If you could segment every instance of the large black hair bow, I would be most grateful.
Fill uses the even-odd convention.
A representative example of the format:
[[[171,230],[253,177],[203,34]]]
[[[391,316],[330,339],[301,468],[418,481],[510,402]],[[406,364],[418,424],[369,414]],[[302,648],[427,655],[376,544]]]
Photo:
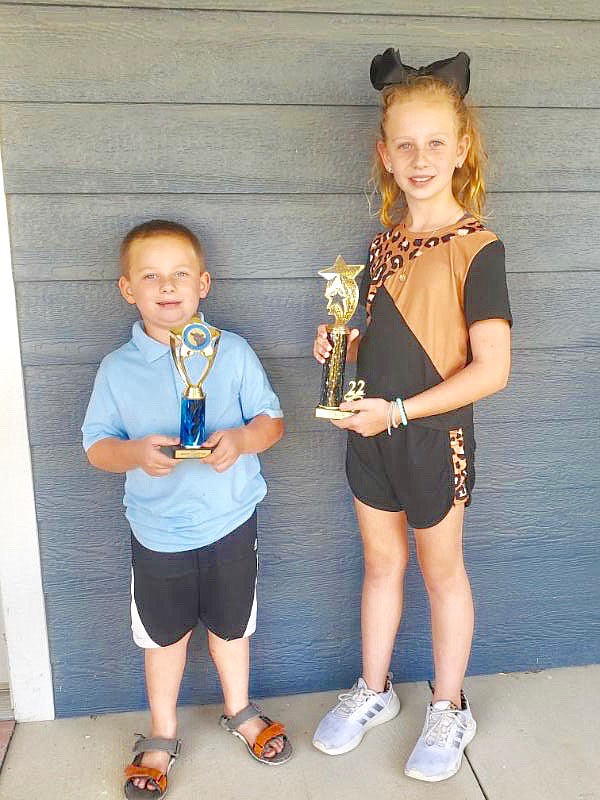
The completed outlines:
[[[461,51],[454,57],[434,62],[427,66],[416,68],[403,64],[398,50],[389,47],[383,54],[376,55],[371,62],[370,73],[371,82],[375,89],[380,90],[386,86],[405,83],[413,76],[431,76],[439,79],[455,87],[462,97],[467,94],[470,82],[469,56]]]

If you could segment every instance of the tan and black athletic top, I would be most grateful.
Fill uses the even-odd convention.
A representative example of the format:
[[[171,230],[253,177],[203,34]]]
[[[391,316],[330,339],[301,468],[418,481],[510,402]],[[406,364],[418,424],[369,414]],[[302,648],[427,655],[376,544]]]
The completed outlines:
[[[408,398],[438,384],[464,368],[471,359],[468,329],[474,322],[492,318],[505,319],[512,323],[506,280],[503,244],[494,233],[472,217],[466,216],[457,223],[432,233],[408,231],[403,223],[375,237],[370,246],[368,262],[361,285],[360,301],[366,307],[368,327],[359,347],[357,377],[365,379],[367,396],[390,399],[397,397]],[[418,420],[418,424],[444,430],[470,424],[472,420],[472,404],[446,413]]]

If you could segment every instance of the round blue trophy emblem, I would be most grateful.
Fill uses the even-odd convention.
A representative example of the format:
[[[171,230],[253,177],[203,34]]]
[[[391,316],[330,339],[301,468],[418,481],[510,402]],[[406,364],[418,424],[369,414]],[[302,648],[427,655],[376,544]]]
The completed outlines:
[[[194,351],[202,351],[211,345],[211,333],[209,328],[205,323],[193,322],[184,327],[182,334],[182,340],[189,350]]]

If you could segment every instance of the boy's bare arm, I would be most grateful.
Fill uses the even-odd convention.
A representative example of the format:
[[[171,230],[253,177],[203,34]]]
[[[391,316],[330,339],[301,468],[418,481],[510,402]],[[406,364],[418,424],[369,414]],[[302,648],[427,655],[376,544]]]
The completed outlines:
[[[241,445],[240,454],[253,454],[260,453],[268,449],[280,440],[284,434],[285,430],[284,422],[282,418],[273,418],[263,414],[255,417],[247,424],[239,429],[241,436]]]
[[[102,470],[117,473],[122,473],[139,467],[152,476],[158,477],[169,474],[177,462],[167,456],[159,449],[163,446],[178,444],[179,438],[160,435],[151,435],[141,439],[131,440],[123,440],[111,437],[100,440],[92,445],[86,453],[90,464]]]
[[[229,468],[241,454],[256,454],[265,451],[281,439],[284,433],[284,423],[282,418],[272,418],[267,415],[261,414],[252,419],[249,423],[237,428],[216,431],[206,440],[205,445],[214,448],[212,454],[202,461],[211,466],[218,472],[222,472]]]

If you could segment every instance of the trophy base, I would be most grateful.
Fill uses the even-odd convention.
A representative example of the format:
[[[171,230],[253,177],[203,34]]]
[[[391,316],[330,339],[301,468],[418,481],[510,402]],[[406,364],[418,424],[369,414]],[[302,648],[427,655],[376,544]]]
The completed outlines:
[[[214,448],[198,447],[188,447],[184,448],[178,447],[180,448],[174,448],[172,457],[175,459],[202,459],[210,456]]]
[[[343,411],[338,408],[319,406],[315,410],[315,418],[332,419],[344,419],[352,416],[356,412],[350,411]]]

